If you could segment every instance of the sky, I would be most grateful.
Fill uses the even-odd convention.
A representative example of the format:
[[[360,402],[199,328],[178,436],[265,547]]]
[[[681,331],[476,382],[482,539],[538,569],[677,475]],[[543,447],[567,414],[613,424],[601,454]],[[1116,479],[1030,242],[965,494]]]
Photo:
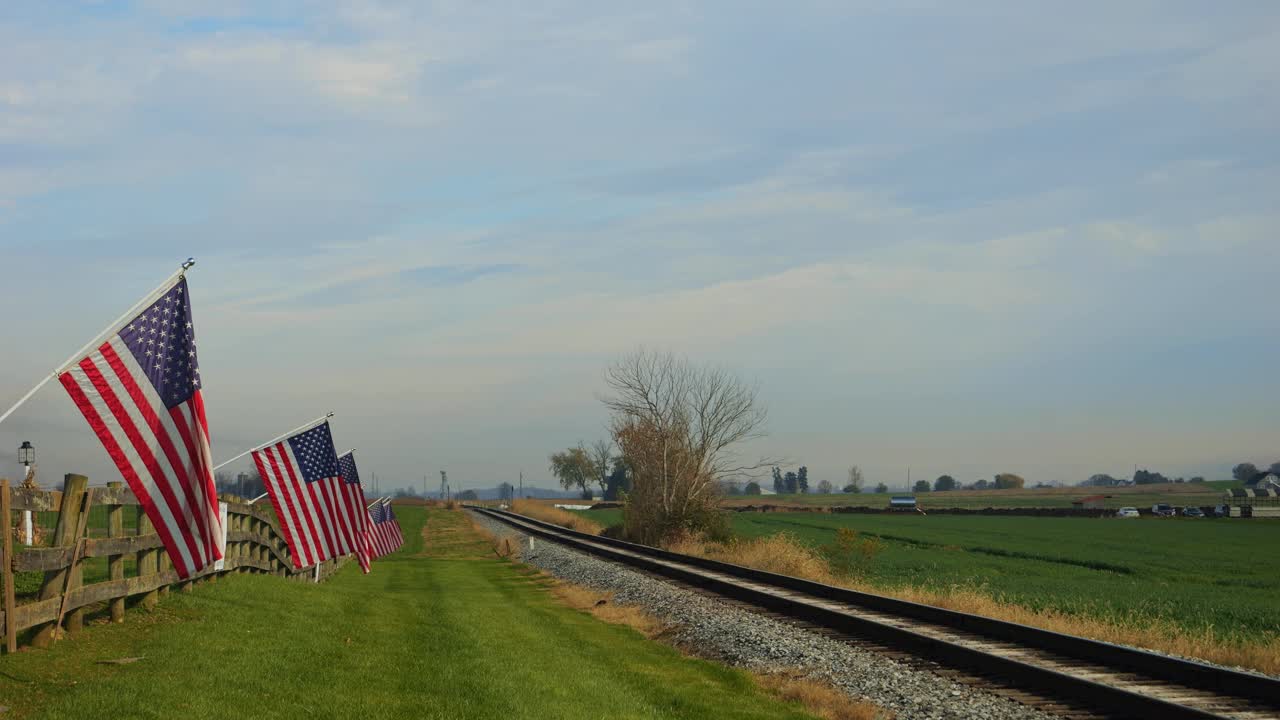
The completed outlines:
[[[1280,461],[1280,4],[1261,2],[736,2],[110,2],[0,4],[0,406],[7,406],[190,256],[198,260],[188,276],[215,459],[231,457],[331,409],[339,451],[355,446],[363,475],[378,473],[382,487],[438,486],[442,468],[456,490],[517,480],[549,486],[548,453],[606,435],[603,368],[640,345],[726,368],[758,387],[769,434],[742,452],[779,459],[840,485],[850,464],[860,465],[870,484],[950,474],[965,482],[1013,471],[1033,482],[1078,482],[1099,471],[1127,477],[1136,465],[1173,475],[1227,478],[1234,463]],[[0,473],[16,477],[15,450],[23,439],[36,444],[44,484],[75,471],[101,483],[119,476],[63,390],[52,383],[0,427]]]

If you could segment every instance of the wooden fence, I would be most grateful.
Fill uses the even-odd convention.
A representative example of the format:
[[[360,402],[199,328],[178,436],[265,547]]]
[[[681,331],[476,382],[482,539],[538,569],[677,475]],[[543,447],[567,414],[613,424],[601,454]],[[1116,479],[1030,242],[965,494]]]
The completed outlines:
[[[116,481],[105,487],[88,487],[86,476],[67,474],[61,492],[10,488],[8,480],[0,480],[0,519],[4,520],[4,537],[0,557],[0,573],[3,577],[3,606],[0,613],[7,653],[15,652],[20,632],[35,628],[29,639],[32,646],[45,647],[64,632],[73,633],[83,629],[85,613],[96,610],[108,612],[112,622],[123,622],[126,599],[134,596],[136,604],[150,609],[175,586],[182,592],[230,573],[268,573],[295,580],[309,580],[317,577],[315,567],[295,570],[277,521],[269,510],[231,495],[220,498],[228,505],[226,553],[222,570],[209,569],[180,582],[161,540],[132,492]],[[56,524],[49,547],[21,547],[15,550],[14,511],[57,512]],[[16,573],[44,573],[37,592],[19,605],[15,592]],[[95,558],[106,558],[107,579],[85,585],[84,566]],[[91,532],[88,520],[91,507],[106,506],[106,527]],[[322,562],[318,575],[322,579],[334,572],[346,559]],[[126,531],[126,508],[131,508],[135,529]],[[133,572],[126,577],[126,559],[133,560]]]

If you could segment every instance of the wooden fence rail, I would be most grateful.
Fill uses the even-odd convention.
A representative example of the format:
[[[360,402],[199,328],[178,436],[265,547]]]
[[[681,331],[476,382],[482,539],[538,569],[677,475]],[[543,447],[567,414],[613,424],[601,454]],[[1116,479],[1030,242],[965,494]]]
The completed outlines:
[[[134,597],[137,604],[149,609],[176,584],[183,592],[202,582],[215,582],[220,576],[233,573],[268,573],[293,580],[308,580],[316,577],[315,567],[295,570],[275,516],[263,507],[249,504],[234,495],[219,498],[228,505],[226,550],[222,569],[209,569],[180,582],[162,543],[133,493],[119,482],[103,487],[88,487],[84,475],[67,474],[61,491],[10,488],[8,480],[0,480],[0,517],[4,522],[4,536],[0,551],[0,573],[3,583],[3,604],[0,615],[7,653],[15,652],[19,633],[34,628],[29,641],[34,646],[46,646],[64,632],[73,633],[82,629],[86,611],[97,606],[109,612],[111,621],[123,623],[126,598]],[[51,547],[14,548],[13,510],[56,511],[58,515]],[[15,573],[44,572],[38,594],[19,604],[15,591]],[[107,579],[84,585],[84,561],[106,557]],[[100,505],[106,507],[106,537],[90,537],[89,508]],[[124,516],[128,505],[136,512],[136,534],[126,534]],[[319,577],[324,579],[342,565],[346,558],[320,564]],[[134,574],[126,577],[126,558],[134,559]]]

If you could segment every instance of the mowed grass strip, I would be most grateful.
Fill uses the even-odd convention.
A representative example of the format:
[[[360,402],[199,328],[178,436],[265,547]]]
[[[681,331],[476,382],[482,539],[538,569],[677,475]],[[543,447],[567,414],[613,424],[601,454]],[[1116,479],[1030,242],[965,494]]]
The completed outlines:
[[[0,657],[0,705],[9,707],[5,718],[320,718],[809,718],[798,705],[771,698],[740,671],[688,658],[625,627],[610,625],[556,602],[543,579],[523,567],[495,558],[491,547],[471,530],[460,512],[397,507],[407,546],[374,564],[374,573],[363,577],[353,562],[324,584],[291,583],[269,576],[238,576],[167,598],[155,612],[130,611],[124,625],[97,625],[49,650],[33,650]],[[141,657],[135,663],[107,664],[103,661]]]

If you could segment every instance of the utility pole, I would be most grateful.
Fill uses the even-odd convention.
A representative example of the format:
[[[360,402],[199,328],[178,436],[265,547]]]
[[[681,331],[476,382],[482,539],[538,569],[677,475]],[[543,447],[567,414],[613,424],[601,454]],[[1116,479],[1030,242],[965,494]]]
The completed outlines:
[[[523,484],[523,474],[522,469],[519,474],[519,496],[524,499]]]
[[[428,475],[423,475],[423,495],[424,499],[427,498],[428,494],[427,479]]]

